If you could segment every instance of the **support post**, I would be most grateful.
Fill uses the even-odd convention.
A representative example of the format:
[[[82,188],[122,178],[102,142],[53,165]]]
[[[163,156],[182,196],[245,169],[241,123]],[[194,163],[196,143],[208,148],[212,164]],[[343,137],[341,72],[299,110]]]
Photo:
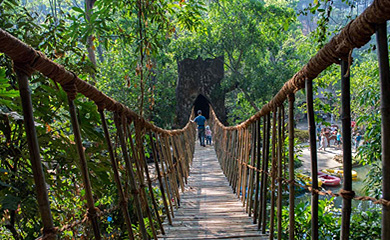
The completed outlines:
[[[254,191],[254,187],[256,186],[254,182],[254,177],[256,172],[255,169],[251,168],[249,170],[249,174],[248,193],[246,210],[248,213],[250,218],[252,216],[253,198],[252,198]],[[259,120],[254,123],[251,124],[251,144],[250,142],[251,147],[250,160],[250,165],[254,167],[256,167],[256,155],[255,157],[256,151],[255,152],[256,146],[256,125]]]
[[[276,107],[273,111],[272,134],[272,159],[271,168],[272,166],[271,175],[271,199],[270,220],[270,230],[269,239],[272,240],[274,239],[274,230],[275,210],[275,200],[276,202],[275,195],[275,184],[277,173],[276,174],[277,169],[277,165],[276,140],[276,135],[277,131],[276,127],[277,117],[277,109]]]
[[[348,61],[341,60],[341,102],[342,106],[341,111],[342,128],[343,148],[343,163],[344,177],[343,190],[348,191],[352,191],[352,163],[351,140],[351,126],[350,103],[350,81],[349,72],[347,77],[346,75],[349,67]],[[348,240],[349,238],[350,227],[351,205],[351,199],[347,198],[342,198],[342,225],[340,239],[343,240]]]
[[[264,138],[265,140],[265,144],[263,147],[263,162],[261,186],[261,205],[259,216],[258,228],[260,229],[260,226],[262,226],[262,233],[264,234],[266,233],[267,221],[267,199],[268,171],[269,155],[270,135],[270,119],[271,117],[269,113],[265,118],[266,122],[266,128],[264,132],[265,136]]]
[[[388,53],[387,30],[387,23],[377,24],[377,29],[376,33],[377,37],[378,55],[379,66],[379,70],[381,86],[381,113],[382,121],[381,125],[382,133],[381,131],[382,139],[382,171],[383,181],[382,185],[383,193],[383,199],[390,201],[390,124],[389,126],[390,118],[390,94],[389,60]],[[390,207],[383,205],[382,210],[382,233],[381,239],[383,240],[390,239],[390,228],[387,226],[390,226]]]
[[[295,218],[295,190],[294,181],[295,177],[294,170],[294,127],[294,107],[295,95],[290,93],[289,98],[289,133],[289,240],[294,240]]]
[[[93,198],[92,189],[91,183],[89,177],[89,172],[85,155],[84,148],[82,144],[81,134],[79,124],[77,119],[76,108],[73,100],[69,95],[68,97],[69,111],[70,113],[72,126],[74,134],[77,151],[79,155],[80,170],[82,174],[83,182],[85,190],[85,196],[87,201],[88,213],[89,218],[92,224],[93,229],[96,240],[100,240],[101,238],[97,217],[96,212],[95,203]]]
[[[259,200],[260,184],[260,172],[258,171],[261,167],[260,158],[261,160],[260,153],[260,143],[261,139],[260,134],[260,124],[261,120],[260,118],[257,122],[256,120],[255,129],[255,137],[256,135],[254,146],[255,150],[256,162],[255,183],[255,194],[254,205],[253,210],[254,208],[254,212],[253,225],[257,223],[259,204]]]
[[[282,180],[283,168],[282,164],[283,158],[282,152],[283,148],[283,144],[284,142],[282,138],[283,134],[282,133],[282,124],[284,124],[282,121],[282,112],[283,106],[282,104],[279,108],[278,117],[278,147],[277,151],[278,155],[277,159],[278,163],[277,182],[278,182],[277,197],[277,228],[278,234],[277,236],[278,240],[281,240],[282,236]]]
[[[128,203],[125,195],[123,189],[120,179],[117,161],[115,160],[113,148],[109,133],[105,116],[104,111],[105,110],[99,109],[99,111],[101,118],[102,123],[102,127],[104,131],[104,135],[106,140],[108,152],[113,170],[114,175],[114,179],[116,183],[118,189],[120,204],[123,216],[125,219],[126,225],[128,232],[129,239],[132,240],[134,239],[134,234],[132,228],[132,224],[130,216],[128,210]]]
[[[153,132],[149,132],[149,135],[152,147],[152,152],[155,165],[156,172],[158,180],[162,198],[165,210],[169,225],[172,225],[172,219],[170,214],[166,196],[165,194],[165,190],[163,185],[162,176],[158,162],[158,155],[157,150],[154,139]],[[161,158],[160,161],[162,161]]]
[[[313,95],[313,91],[312,80],[306,79],[305,84],[306,82],[306,91],[307,113],[309,136],[310,144],[311,166],[312,188],[314,191],[318,190],[318,178],[317,155],[316,143],[315,122],[314,118]],[[318,193],[312,191],[312,196],[311,201],[312,207],[311,211],[312,215],[311,224],[312,240],[318,240]]]
[[[138,189],[133,170],[133,165],[130,160],[129,153],[127,148],[127,144],[125,138],[125,132],[123,128],[123,125],[127,123],[123,122],[122,123],[121,116],[117,113],[115,113],[114,119],[120,143],[122,150],[124,161],[125,161],[126,171],[128,175],[130,181],[129,181],[131,192],[134,198],[136,212],[139,222],[139,227],[141,232],[142,238],[142,239],[146,240],[149,239],[149,235],[147,233],[143,217],[142,209],[142,205],[140,197],[140,189]]]
[[[39,209],[40,214],[42,219],[43,227],[43,236],[45,239],[52,240],[56,239],[53,220],[50,207],[50,203],[48,197],[48,193],[41,161],[39,147],[34,121],[33,111],[30,88],[29,89],[28,75],[23,72],[19,70],[15,69],[17,76],[19,87],[19,89],[22,105],[24,119],[24,123],[27,140],[35,185],[36,185],[37,198]]]

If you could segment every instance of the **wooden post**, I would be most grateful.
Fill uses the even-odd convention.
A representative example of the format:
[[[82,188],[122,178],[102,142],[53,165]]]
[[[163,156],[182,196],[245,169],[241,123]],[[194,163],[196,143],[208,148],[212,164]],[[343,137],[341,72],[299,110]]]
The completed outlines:
[[[352,163],[351,140],[351,127],[350,104],[350,78],[348,72],[348,76],[345,76],[349,70],[348,61],[342,60],[341,63],[341,101],[342,105],[341,112],[342,127],[343,149],[343,162],[344,178],[343,189],[346,191],[352,191]],[[351,199],[343,198],[342,201],[342,225],[340,239],[345,240],[349,239],[350,224],[351,208]]]
[[[232,184],[233,190],[233,192],[237,194],[237,188],[236,190],[237,183],[238,165],[238,158],[239,156],[238,151],[240,144],[241,134],[240,130],[236,130],[236,137],[232,156],[232,162],[233,170],[232,168],[233,174],[232,178],[233,180]]]
[[[242,186],[242,198],[243,206],[245,206],[247,192],[246,187],[247,189],[247,172],[248,168],[247,166],[249,159],[249,148],[250,142],[249,144],[250,135],[249,130],[247,127],[244,131],[245,135],[244,133],[245,138],[242,140],[244,141],[242,161],[243,163],[243,168]]]
[[[139,145],[138,141],[140,141],[140,137],[138,136],[142,133],[140,131],[136,131],[135,135],[138,140],[135,141],[137,141],[137,148],[135,147],[130,129],[130,127],[127,123],[127,118],[123,117],[122,123],[126,123],[123,125],[125,134],[125,139],[127,134],[127,138],[125,141],[130,143],[130,147],[132,155],[133,161],[135,164],[137,169],[138,179],[140,187],[139,189],[140,195],[141,203],[146,211],[146,214],[149,220],[150,226],[152,233],[153,239],[157,240],[157,234],[153,223],[153,219],[151,211],[148,202],[147,198],[145,180],[144,167],[141,154],[142,154],[141,150],[138,146]],[[133,128],[136,128],[135,124]]]
[[[130,160],[124,133],[122,125],[127,123],[122,123],[121,118],[118,113],[115,113],[114,121],[116,126],[119,139],[122,150],[123,156],[125,163],[127,173],[130,181],[129,181],[131,192],[134,198],[136,212],[139,222],[139,226],[143,239],[145,240],[149,239],[149,237],[146,231],[146,229],[143,217],[141,199],[140,200],[139,190],[136,183],[135,176],[133,170],[133,166]]]
[[[272,136],[272,162],[271,167],[272,165],[271,178],[271,195],[270,224],[270,232],[269,239],[272,240],[274,239],[274,233],[275,203],[275,188],[276,174],[277,168],[276,163],[277,165],[276,155],[277,157],[276,150],[276,135],[277,129],[276,131],[277,113],[277,109],[274,109],[273,111]]]
[[[102,126],[104,133],[107,145],[109,155],[114,175],[114,179],[118,189],[120,204],[123,216],[125,219],[127,229],[129,238],[132,240],[134,239],[134,233],[133,235],[132,225],[130,217],[128,210],[128,203],[126,199],[120,179],[117,161],[115,160],[112,143],[111,142],[109,133],[105,116],[104,111],[105,110],[99,109],[100,117],[101,115]]]
[[[307,111],[308,127],[310,144],[311,166],[312,187],[313,191],[318,190],[318,177],[317,156],[316,139],[314,114],[313,99],[313,93],[312,80],[306,79],[306,93]],[[312,204],[311,214],[312,214],[311,220],[311,224],[312,240],[318,240],[318,193],[312,192],[311,204]]]
[[[177,174],[177,179],[181,188],[182,192],[184,192],[184,188],[185,188],[183,179],[182,174],[182,160],[179,153],[178,152],[177,144],[174,136],[170,136],[169,139],[171,143],[172,149],[173,159],[177,160],[176,161],[175,171]]]
[[[250,168],[249,173],[249,181],[248,185],[249,189],[248,190],[247,205],[246,210],[251,218],[252,214],[253,200],[254,187],[255,189],[254,177],[256,172],[254,169]],[[251,145],[250,164],[251,166],[256,167],[256,155],[255,157],[256,151],[256,130],[257,120],[255,123],[251,124],[251,134],[252,132]]]
[[[383,199],[390,201],[390,128],[389,124],[390,120],[390,81],[388,49],[387,34],[387,23],[377,24],[377,30],[376,32],[377,38],[379,71],[381,83],[381,113],[382,121],[381,125],[382,129],[381,131],[382,139],[382,171],[383,181],[382,185],[383,195]],[[382,208],[382,233],[381,239],[384,240],[390,239],[390,207],[383,205]]]
[[[256,131],[255,138],[255,143],[253,147],[255,148],[256,164],[256,168],[260,170],[261,166],[261,158],[260,154],[261,148],[260,140],[261,142],[260,129],[261,119],[260,119],[256,122],[255,127],[255,133]],[[259,203],[260,183],[260,172],[256,170],[255,175],[255,190],[254,209],[254,213],[253,224],[256,224],[257,222],[259,207]],[[263,116],[263,131],[264,133],[265,125],[265,116]],[[263,137],[263,149],[264,147],[264,143],[265,139]]]
[[[76,110],[73,99],[68,96],[69,112],[70,112],[71,120],[72,125],[77,149],[79,156],[80,172],[81,170],[85,192],[85,196],[87,201],[88,211],[89,218],[92,224],[93,229],[96,240],[100,240],[101,239],[99,227],[97,219],[96,212],[95,204],[92,193],[92,189],[89,177],[89,172],[85,155],[84,149],[82,143],[80,130],[79,125],[77,118]]]
[[[162,234],[166,234],[165,233],[161,219],[159,214],[159,210],[158,207],[154,193],[150,176],[148,166],[146,160],[144,145],[144,138],[140,130],[136,133],[136,144],[137,148],[136,148],[139,153],[140,159],[139,157],[140,163],[140,165],[144,167],[144,172],[142,172],[142,176],[146,174],[146,180],[148,185],[149,193],[154,210],[155,215],[160,229]],[[154,227],[155,226],[151,226],[153,234],[154,234],[154,238],[157,239],[157,234]],[[149,206],[146,195],[146,191],[145,194],[145,200],[146,208],[149,209]],[[149,214],[150,216],[151,221],[150,225],[154,225],[153,223],[151,214]],[[131,136],[129,133],[129,140],[132,141]],[[138,126],[137,127],[135,123],[135,128],[139,127]]]
[[[239,129],[239,139],[237,151],[237,160],[238,158],[237,165],[237,169],[238,167],[237,174],[237,178],[236,193],[238,198],[240,198],[241,186],[242,173],[243,153],[242,155],[244,142],[245,137],[245,133],[244,129]]]
[[[262,233],[265,234],[266,232],[266,224],[267,216],[266,212],[267,208],[267,195],[268,175],[267,176],[269,159],[270,131],[270,114],[268,114],[266,118],[265,144],[263,148],[263,162],[261,187],[262,191],[261,192],[261,206],[260,210],[258,227],[259,229],[262,223]]]
[[[282,160],[283,162],[282,156],[283,142],[284,144],[282,137],[282,123],[283,125],[282,118],[282,111],[283,105],[279,106],[278,119],[278,159],[277,157],[278,163],[278,189],[277,194],[278,192],[277,199],[277,222],[278,240],[281,240],[282,236],[282,177],[283,171]]]
[[[159,186],[161,193],[164,206],[167,218],[168,218],[168,222],[171,226],[172,224],[172,220],[171,216],[169,212],[169,209],[166,197],[162,179],[162,174],[158,163],[159,159],[155,143],[153,133],[151,132],[149,132],[150,139],[152,147],[152,153],[155,165],[157,177],[158,178]]]
[[[37,196],[38,205],[40,214],[42,219],[43,227],[43,236],[45,239],[52,240],[56,239],[53,220],[50,207],[50,203],[48,197],[48,192],[46,186],[45,177],[40,156],[39,145],[35,128],[34,121],[33,111],[30,88],[29,87],[28,76],[23,72],[19,70],[15,69],[17,76],[19,87],[19,89],[22,105],[24,119],[24,123],[27,141],[29,150],[30,160],[32,168]]]
[[[169,172],[170,170],[170,183],[172,187],[173,185],[173,190],[175,194],[174,200],[176,209],[178,209],[180,202],[180,196],[177,181],[177,177],[175,169],[172,158],[171,146],[169,143],[169,136],[166,136],[163,138],[164,142],[167,159],[166,157],[168,169]]]
[[[159,153],[160,157],[160,161],[162,173],[163,174],[164,182],[166,187],[168,200],[171,211],[166,213],[168,214],[172,214],[172,217],[174,217],[174,213],[172,201],[171,199],[175,197],[173,197],[174,194],[172,189],[173,188],[169,186],[168,179],[168,174],[169,168],[166,163],[166,157],[165,152],[163,149],[161,141],[162,136],[157,135],[156,134],[157,149]],[[166,169],[168,169],[165,171],[164,165],[166,165]],[[158,136],[158,140],[157,141],[157,136]],[[172,195],[171,193],[172,191]]]
[[[295,218],[295,190],[294,181],[295,177],[294,170],[294,127],[294,106],[295,96],[294,94],[290,94],[288,99],[289,99],[289,134],[289,240],[294,240]]]

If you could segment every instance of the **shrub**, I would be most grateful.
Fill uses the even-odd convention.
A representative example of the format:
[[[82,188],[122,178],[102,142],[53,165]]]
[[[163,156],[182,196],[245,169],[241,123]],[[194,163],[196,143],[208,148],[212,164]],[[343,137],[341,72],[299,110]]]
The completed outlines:
[[[298,138],[300,143],[304,142],[307,142],[309,139],[309,134],[308,130],[304,130],[296,129],[294,130],[295,136],[295,138]]]

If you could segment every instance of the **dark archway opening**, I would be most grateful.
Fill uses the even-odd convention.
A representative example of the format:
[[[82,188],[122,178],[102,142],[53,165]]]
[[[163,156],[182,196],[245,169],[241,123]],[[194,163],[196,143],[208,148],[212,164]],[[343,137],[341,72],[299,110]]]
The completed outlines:
[[[195,115],[197,115],[197,111],[200,110],[202,111],[202,115],[207,119],[209,119],[209,113],[210,103],[208,99],[203,96],[204,95],[199,94],[194,103],[194,107]]]

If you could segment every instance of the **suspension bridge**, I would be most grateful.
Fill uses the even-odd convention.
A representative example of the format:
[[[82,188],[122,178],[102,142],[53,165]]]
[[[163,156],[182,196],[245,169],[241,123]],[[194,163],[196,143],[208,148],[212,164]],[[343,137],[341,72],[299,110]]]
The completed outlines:
[[[322,48],[301,70],[297,72],[259,112],[246,121],[236,126],[226,127],[219,120],[211,106],[208,120],[214,132],[214,149],[198,147],[195,141],[195,125],[189,122],[184,128],[176,130],[164,130],[152,124],[124,105],[109,97],[68,70],[4,31],[0,29],[0,51],[12,59],[17,76],[22,104],[26,134],[42,223],[41,239],[58,239],[64,231],[88,224],[95,239],[103,239],[102,230],[99,226],[101,218],[115,211],[122,215],[125,227],[123,231],[129,239],[282,239],[282,235],[294,240],[294,187],[297,183],[294,174],[294,97],[296,92],[304,88],[306,92],[308,124],[310,139],[312,187],[306,189],[311,192],[311,239],[318,239],[318,196],[323,195],[341,197],[343,201],[341,231],[341,239],[349,239],[351,211],[351,201],[371,201],[382,206],[382,240],[390,238],[390,209],[390,87],[387,30],[387,22],[390,18],[390,2],[386,0],[377,0],[358,17],[347,25]],[[29,77],[36,71],[58,83],[67,94],[75,145],[78,151],[79,163],[86,202],[85,217],[62,226],[55,226],[45,175],[41,160],[29,87]],[[352,190],[352,158],[351,149],[349,69],[352,62],[351,54],[353,49],[364,46],[376,33],[381,87],[383,195],[380,199],[356,195]],[[342,88],[342,115],[344,183],[343,188],[339,193],[326,192],[318,188],[315,127],[313,101],[313,81],[324,69],[333,64],[340,64]],[[101,120],[100,125],[106,138],[106,147],[119,197],[117,205],[102,209],[96,205],[74,100],[78,93],[96,104]],[[282,228],[283,186],[288,186],[289,202],[288,228]],[[148,167],[145,151],[151,154],[154,164],[153,168]],[[113,126],[107,126],[107,112],[113,113],[114,122]],[[109,127],[116,129],[115,149]],[[137,222],[130,215],[129,207],[132,203]],[[152,189],[157,185],[161,193],[161,200]],[[125,176],[121,175],[118,164],[125,167]],[[285,136],[289,136],[288,148],[285,148]],[[145,219],[157,223],[147,225]],[[163,206],[162,212],[158,207],[160,200]],[[139,229],[139,233],[133,230],[134,224]]]

